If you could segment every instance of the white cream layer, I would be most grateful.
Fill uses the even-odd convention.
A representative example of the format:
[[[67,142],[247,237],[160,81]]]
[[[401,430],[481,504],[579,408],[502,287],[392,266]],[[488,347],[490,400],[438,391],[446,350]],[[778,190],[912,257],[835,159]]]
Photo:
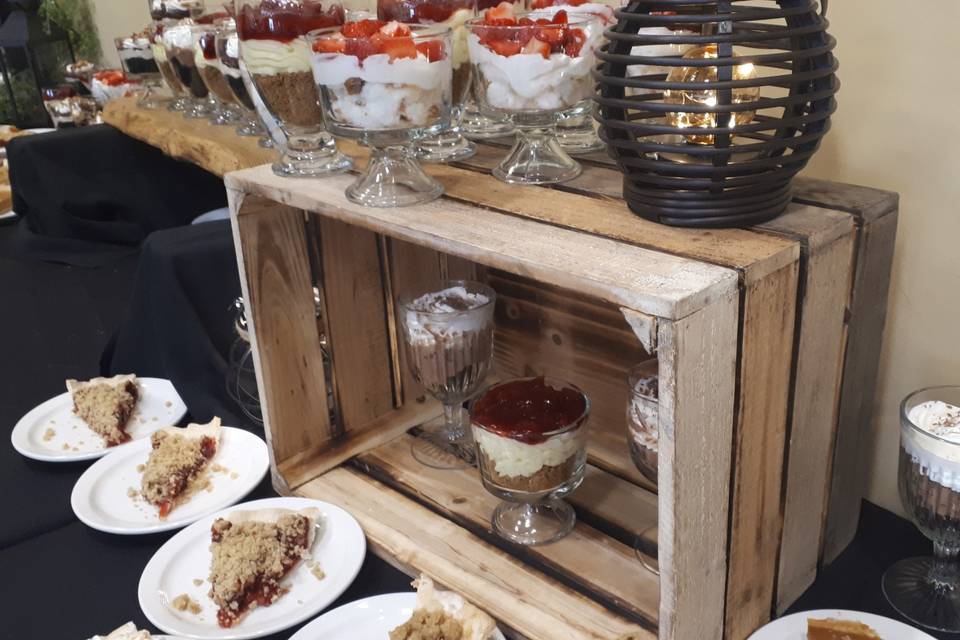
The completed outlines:
[[[152,43],[151,46],[151,50],[153,54],[155,60],[159,62],[164,62],[169,60],[166,54],[166,51],[162,43]]]
[[[470,57],[479,70],[478,80],[481,91],[485,84],[487,102],[493,107],[509,111],[554,110],[570,108],[593,93],[593,84],[590,74],[595,58],[592,52],[596,41],[589,36],[582,49],[582,55],[574,58],[562,53],[551,54],[548,59],[538,54],[499,55],[480,43],[479,36],[471,33],[468,38]]]
[[[916,426],[935,437],[928,437],[909,428],[902,429],[902,445],[906,451],[931,480],[956,491],[960,491],[960,408],[940,401],[928,401],[912,408],[907,417]]]
[[[287,42],[275,40],[249,39],[240,42],[240,55],[247,69],[251,74],[262,75],[272,75],[286,73],[311,72],[311,52],[310,47],[305,38],[299,37]]]
[[[190,49],[192,46],[192,39],[191,26],[195,23],[190,19],[184,19],[172,26],[165,29],[162,35],[162,40],[165,46],[169,49],[177,48],[180,49]]]
[[[578,452],[581,444],[576,430],[554,436],[539,444],[529,444],[510,438],[501,436],[474,425],[472,431],[476,442],[485,455],[491,459],[498,474],[511,477],[530,477],[546,466],[554,466],[559,465]]]

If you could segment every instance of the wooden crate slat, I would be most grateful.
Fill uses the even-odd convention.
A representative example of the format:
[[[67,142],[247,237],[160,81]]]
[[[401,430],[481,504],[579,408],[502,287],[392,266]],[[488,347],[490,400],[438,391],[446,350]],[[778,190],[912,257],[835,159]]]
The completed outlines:
[[[460,471],[439,470],[426,467],[412,458],[410,448],[413,436],[404,436],[359,456],[358,462],[365,471],[389,486],[428,504],[465,528],[533,564],[548,568],[567,583],[626,615],[645,621],[648,626],[655,628],[659,603],[659,579],[640,565],[631,547],[612,539],[580,521],[569,536],[552,544],[527,548],[507,545],[491,530],[490,517],[499,500],[485,490],[475,469]],[[646,520],[644,529],[656,525],[655,503],[652,510],[648,510],[640,516]],[[650,507],[648,500],[633,508]]]
[[[561,287],[574,289],[642,312],[669,318],[678,318],[693,313],[714,298],[723,296],[736,286],[736,275],[726,269],[533,222],[444,199],[421,206],[386,210],[365,207],[349,202],[344,195],[344,189],[354,179],[350,176],[336,176],[314,181],[293,181],[275,176],[268,165],[231,173],[225,179],[228,189],[249,191],[302,209],[322,211],[325,216],[449,253],[489,266],[529,276]],[[583,260],[589,255],[604,256],[604,260]],[[484,220],[482,225],[476,224],[479,216]]]
[[[725,591],[727,575],[728,505],[730,495],[731,447],[716,444],[732,442],[737,351],[738,296],[728,296],[682,320],[660,323],[658,336],[660,372],[658,517],[659,533],[659,567],[661,575],[660,638],[672,640],[698,640],[723,637]]]
[[[242,291],[245,299],[261,403],[273,467],[301,451],[314,448],[329,440],[333,434],[327,402],[326,382],[320,351],[320,339],[316,327],[313,285],[304,233],[304,213],[298,210],[252,196],[245,196],[242,203],[243,210],[255,213],[243,219],[235,218],[233,227],[239,268]],[[270,336],[267,343],[257,336]]]
[[[610,640],[622,634],[633,633],[637,640],[655,640],[657,634],[623,618],[527,565],[520,560],[486,542],[454,523],[356,470],[338,468],[303,485],[298,494],[332,502],[350,511],[360,522],[372,550],[380,556],[395,559],[400,565],[426,573],[448,588],[455,590],[496,618],[510,621],[511,626],[530,639],[573,640]]]

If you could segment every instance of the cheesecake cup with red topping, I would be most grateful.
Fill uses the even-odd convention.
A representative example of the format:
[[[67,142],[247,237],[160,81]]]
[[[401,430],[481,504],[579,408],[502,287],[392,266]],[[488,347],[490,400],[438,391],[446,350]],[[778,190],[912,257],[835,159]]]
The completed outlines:
[[[194,49],[195,65],[209,93],[208,96],[211,106],[210,122],[214,124],[221,125],[233,123],[239,119],[239,112],[233,105],[235,101],[229,86],[222,71],[222,67],[217,57],[215,41],[218,24],[200,24],[194,26],[192,30]]]
[[[340,4],[323,4],[314,0],[238,0],[236,17],[241,71],[249,74],[252,98],[263,121],[275,123],[285,138],[281,158],[273,167],[275,174],[290,177],[318,177],[342,172],[352,167],[352,161],[338,152],[332,137],[325,131],[318,90],[311,71],[311,53],[306,34],[315,30],[339,26],[344,23],[344,10]]]
[[[450,123],[452,74],[451,55],[451,31],[446,27],[415,25],[367,19],[348,23],[342,27],[317,31],[310,34],[313,76],[320,90],[321,102],[330,130],[337,135],[358,139],[371,149],[371,160],[365,173],[347,189],[347,198],[368,206],[404,206],[434,199],[442,193],[442,186],[422,172],[411,151],[412,144],[444,129]]]
[[[471,422],[482,482],[487,490],[504,501],[496,509],[492,518],[493,527],[502,537],[520,544],[540,544],[558,539],[568,533],[575,524],[575,512],[561,498],[575,490],[582,482],[586,463],[587,423],[590,411],[590,401],[578,387],[557,379],[541,376],[510,380],[491,387],[475,401],[471,411]]]
[[[494,175],[507,182],[531,184],[555,183],[571,179],[580,173],[580,166],[562,150],[555,138],[555,125],[558,114],[577,105],[593,93],[591,71],[595,63],[594,51],[601,37],[602,27],[595,16],[585,14],[569,16],[562,9],[551,14],[516,14],[511,4],[504,2],[467,23],[469,52],[475,73],[476,94],[482,112],[510,116],[518,130],[517,141],[507,158],[494,170]]]

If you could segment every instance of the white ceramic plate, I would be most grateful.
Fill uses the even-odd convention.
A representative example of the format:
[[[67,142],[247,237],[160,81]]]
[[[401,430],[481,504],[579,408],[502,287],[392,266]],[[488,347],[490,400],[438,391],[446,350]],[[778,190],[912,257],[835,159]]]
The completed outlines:
[[[364,534],[356,520],[342,508],[323,502],[301,498],[273,498],[244,503],[203,518],[176,534],[163,545],[146,565],[139,583],[138,598],[142,610],[151,623],[167,633],[203,640],[239,640],[259,637],[281,631],[308,619],[326,607],[345,591],[359,573],[366,551]],[[224,629],[217,625],[215,604],[207,595],[210,585],[206,581],[211,561],[210,542],[210,527],[215,519],[236,511],[270,508],[301,509],[313,506],[321,510],[320,527],[310,554],[326,575],[318,580],[303,561],[285,578],[290,590],[270,606],[256,608],[232,628]],[[175,611],[169,603],[184,592],[201,605],[202,611],[198,614]],[[205,580],[200,586],[193,583],[195,579]]]
[[[389,631],[400,625],[411,617],[416,601],[416,594],[412,592],[379,595],[348,603],[325,613],[304,627],[288,640],[388,640]],[[505,640],[503,634],[497,629],[488,640]]]
[[[815,610],[800,612],[772,621],[751,635],[748,640],[807,640],[807,618],[832,618],[857,621],[869,625],[885,640],[935,640],[932,636],[908,625],[879,615],[847,610]]]
[[[142,393],[136,412],[127,425],[127,432],[131,435],[132,441],[116,447],[106,448],[101,438],[87,427],[85,423],[72,412],[73,404],[69,392],[65,392],[38,405],[19,420],[11,434],[11,440],[14,447],[21,455],[37,460],[51,462],[73,462],[98,458],[113,450],[119,450],[148,435],[159,427],[174,425],[181,420],[186,413],[186,406],[169,380],[154,378],[138,378]],[[53,434],[46,433],[49,428]]]
[[[210,471],[211,491],[198,491],[186,502],[174,508],[166,520],[160,520],[156,508],[138,496],[130,497],[130,489],[140,491],[142,473],[136,467],[146,462],[151,446],[150,438],[144,438],[110,453],[91,465],[76,482],[71,495],[71,506],[78,519],[91,527],[105,532],[124,535],[155,533],[180,528],[239,501],[257,486],[269,469],[268,451],[264,440],[242,429],[223,427],[217,452],[211,464],[224,470]]]

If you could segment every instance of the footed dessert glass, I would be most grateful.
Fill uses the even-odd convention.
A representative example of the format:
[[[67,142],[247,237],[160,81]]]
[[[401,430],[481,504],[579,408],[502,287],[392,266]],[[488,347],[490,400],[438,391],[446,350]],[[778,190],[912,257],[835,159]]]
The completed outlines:
[[[357,139],[370,149],[370,159],[364,172],[346,190],[347,199],[372,208],[406,206],[432,201],[443,193],[442,185],[424,173],[412,148],[417,142],[446,129],[450,124],[452,96],[451,32],[448,27],[405,24],[375,20],[363,20],[310,33],[313,74],[319,88],[325,117],[331,132],[339,136]]]
[[[593,94],[591,71],[595,63],[594,51],[601,36],[599,19],[591,15],[568,15],[561,9],[548,18],[537,14],[515,15],[511,4],[504,2],[468,24],[468,42],[471,60],[475,70],[476,91],[481,112],[509,116],[517,129],[516,142],[505,159],[492,171],[494,175],[505,182],[528,184],[547,184],[567,181],[579,175],[582,167],[561,148],[556,138],[556,121],[560,113],[576,106]]]
[[[239,40],[237,35],[235,22],[231,19],[221,24],[216,31],[215,40],[216,53],[224,79],[234,99],[234,103],[240,112],[240,122],[236,129],[236,133],[241,136],[264,136],[266,131],[261,124],[251,97],[241,73],[239,62]],[[272,142],[269,137],[265,137],[261,139],[261,146],[272,146]],[[265,145],[263,141],[268,141],[270,145]]]
[[[340,4],[323,5],[315,0],[237,0],[236,24],[240,43],[240,70],[251,79],[247,86],[261,119],[267,126],[281,150],[281,156],[272,168],[277,175],[291,177],[319,177],[345,172],[354,166],[352,160],[339,152],[331,135],[325,130],[317,86],[312,77],[310,47],[306,35],[309,31],[343,25],[345,12]]]
[[[212,110],[208,99],[209,93],[197,68],[194,54],[192,29],[195,24],[192,19],[188,18],[164,28],[162,38],[166,58],[180,83],[184,88],[189,100],[184,109],[184,116],[190,118],[208,118]]]
[[[399,311],[410,369],[414,377],[429,393],[443,404],[444,412],[442,420],[423,425],[419,436],[412,445],[412,456],[424,465],[444,469],[458,469],[471,466],[474,461],[473,443],[463,409],[463,403],[479,390],[489,370],[492,358],[494,328],[493,315],[497,294],[488,286],[472,281],[451,280],[443,282],[440,289],[401,297],[399,303]]]
[[[167,56],[163,40],[164,23],[156,22],[150,27],[149,38],[154,59],[159,71],[172,95],[173,99],[168,103],[167,108],[172,111],[183,111],[191,105],[186,89],[181,82],[177,73],[173,68]]]
[[[185,18],[194,18],[200,16],[204,11],[204,4],[203,0],[147,0],[151,17],[154,21],[173,20],[179,20]]]
[[[542,376],[510,380],[492,386],[477,399],[472,408],[471,421],[482,482],[488,491],[502,500],[493,513],[492,524],[495,531],[509,541],[525,545],[545,544],[562,538],[573,529],[576,519],[574,509],[561,499],[582,484],[586,460],[586,426],[590,410],[590,400],[578,387],[557,379]]]
[[[450,28],[452,45],[451,57],[453,73],[452,88],[452,108],[449,126],[438,134],[418,142],[415,146],[417,157],[424,162],[451,162],[466,159],[476,153],[476,146],[461,134],[461,124],[464,105],[470,91],[472,74],[467,47],[465,22],[476,15],[476,0],[377,0],[378,19],[411,24],[433,25]]]
[[[216,54],[216,31],[218,27],[212,24],[197,24],[192,29],[196,67],[208,91],[208,99],[211,106],[210,123],[217,125],[236,123],[240,118],[239,110],[234,106],[235,99],[227,82]]]
[[[476,98],[476,82],[474,82],[465,103],[461,126],[464,135],[471,139],[478,140],[483,140],[499,138],[515,134],[514,126],[508,117],[502,116],[491,117],[481,113]],[[477,0],[477,9],[478,13],[497,6],[501,0]],[[519,9],[523,9],[526,2],[514,2]]]
[[[933,557],[917,557],[904,559],[891,566],[883,576],[883,591],[891,605],[906,618],[921,626],[950,633],[960,632],[960,386],[945,386],[919,390],[907,396],[900,405],[901,436],[898,478],[900,496],[907,513],[923,534],[933,542]]]
[[[642,475],[656,487],[658,480],[659,416],[659,362],[654,358],[633,367],[628,374],[628,386],[629,396],[626,413],[630,454],[633,462]],[[657,527],[655,526],[641,532],[635,540],[634,549],[637,556],[645,567],[655,574],[659,574],[656,552],[656,547],[647,543],[648,537],[657,535]]]
[[[114,39],[115,46],[123,70],[127,77],[141,82],[145,89],[137,104],[143,108],[154,109],[165,107],[167,101],[159,99],[155,91],[161,87],[161,75],[153,51],[149,35],[149,27],[146,31],[126,37],[119,37]]]

